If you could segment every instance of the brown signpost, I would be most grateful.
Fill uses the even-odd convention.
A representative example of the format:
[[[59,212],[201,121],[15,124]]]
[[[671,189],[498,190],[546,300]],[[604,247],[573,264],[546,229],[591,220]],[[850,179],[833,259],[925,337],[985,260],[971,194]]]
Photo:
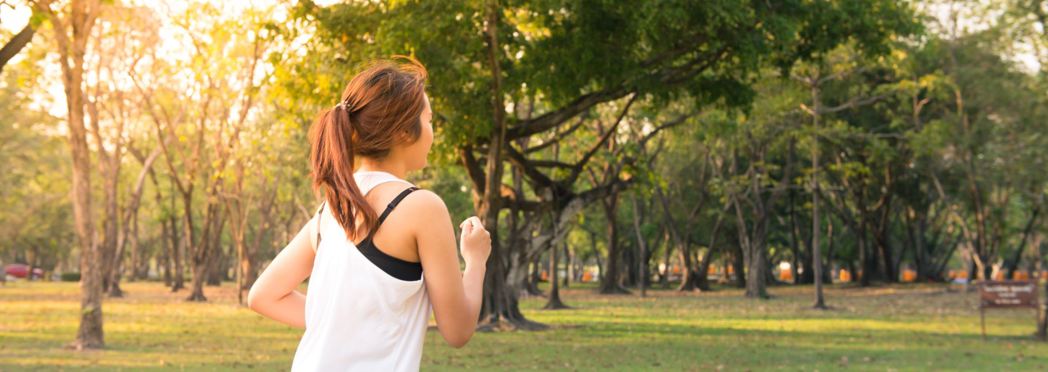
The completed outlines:
[[[980,295],[980,312],[983,338],[986,338],[985,323],[985,309],[990,308],[1020,308],[1027,307],[1039,310],[1040,306],[1037,295],[1037,283],[1033,281],[981,281],[978,286]]]
[[[1038,319],[1038,328],[1037,337],[1042,341],[1048,341],[1048,303],[1040,304],[1040,309]],[[1048,298],[1048,281],[1046,281],[1044,287],[1046,298]],[[1045,274],[1048,274],[1048,271],[1042,271],[1042,277],[1048,278]]]

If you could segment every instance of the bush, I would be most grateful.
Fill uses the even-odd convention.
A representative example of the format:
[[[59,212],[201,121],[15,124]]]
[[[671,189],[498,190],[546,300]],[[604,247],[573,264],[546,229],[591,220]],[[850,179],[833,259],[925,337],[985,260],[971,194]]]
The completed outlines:
[[[71,272],[69,273],[62,273],[61,276],[61,281],[73,282],[74,281],[79,281],[81,276],[79,272]]]

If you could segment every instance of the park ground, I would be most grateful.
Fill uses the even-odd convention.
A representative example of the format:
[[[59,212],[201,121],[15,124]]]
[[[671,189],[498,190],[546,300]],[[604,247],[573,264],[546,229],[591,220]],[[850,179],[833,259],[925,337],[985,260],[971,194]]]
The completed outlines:
[[[542,310],[543,297],[522,298],[522,309],[528,318],[551,325],[546,331],[478,333],[462,350],[446,346],[435,328],[427,333],[422,370],[789,370],[793,371],[834,370],[1048,370],[1048,344],[1034,340],[1035,312],[1031,309],[989,311],[986,320],[988,339],[982,340],[976,293],[957,290],[946,285],[896,285],[868,288],[831,286],[826,292],[831,311],[811,310],[810,286],[771,287],[772,300],[747,300],[737,288],[719,288],[713,292],[681,294],[669,289],[650,290],[646,299],[631,295],[596,295],[591,285],[575,284],[561,293],[571,310]],[[78,352],[63,348],[74,336],[77,327],[78,283],[19,281],[0,286],[0,371],[41,370],[288,370],[301,332],[275,322],[237,305],[232,283],[206,288],[210,303],[183,302],[187,292],[170,293],[158,282],[124,283],[127,298],[106,300],[104,305],[106,350]]]

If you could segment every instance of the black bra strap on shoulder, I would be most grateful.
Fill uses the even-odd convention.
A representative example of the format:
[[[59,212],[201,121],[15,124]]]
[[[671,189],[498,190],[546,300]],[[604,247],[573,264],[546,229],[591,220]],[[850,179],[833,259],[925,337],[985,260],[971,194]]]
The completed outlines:
[[[411,186],[400,193],[388,204],[386,208],[383,212],[379,217],[375,225],[371,230],[371,231],[365,239],[366,240],[370,240],[371,238],[381,225],[395,207],[409,194],[414,191],[418,190],[419,188],[415,186]]]
[[[321,223],[322,214],[323,210],[326,205],[326,201],[324,201],[321,205],[321,206],[318,210],[317,214],[316,233],[317,236],[316,241],[316,247],[314,248],[318,248],[321,240],[320,228],[321,226],[320,221]]]
[[[404,190],[395,197],[387,206],[387,207],[380,216],[378,220],[379,225],[384,221],[392,210],[409,194],[414,191],[420,188],[413,186]]]

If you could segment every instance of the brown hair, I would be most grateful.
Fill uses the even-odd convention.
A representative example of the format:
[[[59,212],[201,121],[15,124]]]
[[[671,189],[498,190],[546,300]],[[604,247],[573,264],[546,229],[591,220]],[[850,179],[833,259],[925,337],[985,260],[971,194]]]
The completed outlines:
[[[353,176],[355,156],[381,158],[386,156],[394,145],[400,143],[414,143],[421,134],[420,116],[425,107],[424,86],[427,76],[426,68],[414,58],[400,55],[393,57],[407,59],[407,63],[398,63],[391,60],[375,60],[363,71],[354,76],[343,91],[340,102],[332,108],[323,110],[315,119],[309,131],[310,155],[314,192],[319,194],[320,189],[324,190],[328,208],[350,238],[356,237],[361,232],[370,233],[377,219],[377,214],[366,201]]]

